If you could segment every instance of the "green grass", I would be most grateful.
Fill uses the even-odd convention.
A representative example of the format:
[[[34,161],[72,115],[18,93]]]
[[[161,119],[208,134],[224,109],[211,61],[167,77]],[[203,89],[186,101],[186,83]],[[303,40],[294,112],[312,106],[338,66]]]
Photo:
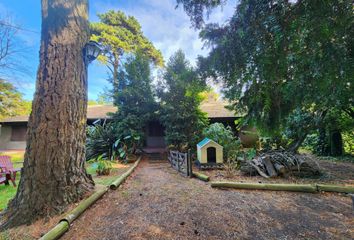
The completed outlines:
[[[13,187],[12,183],[10,181],[10,185],[0,184],[0,211],[1,211],[6,208],[7,205],[10,199],[11,199],[16,195],[17,187]],[[96,184],[107,185],[108,185],[114,180],[117,178],[117,174],[113,174],[109,176],[102,176],[98,177],[96,173],[96,169],[93,164],[87,164],[87,165],[86,169],[89,174],[91,174]],[[7,155],[11,156],[11,160],[14,164],[14,168],[21,168],[23,165],[24,153],[23,151],[20,151],[16,152],[1,152],[0,155]],[[20,174],[18,171],[16,178],[16,184],[18,185],[20,178]]]
[[[0,211],[1,211],[6,208],[7,205],[9,200],[13,198],[15,196],[17,189],[17,187],[14,187],[10,181],[10,185],[6,185],[2,184],[0,186]],[[16,183],[18,186],[19,180],[19,179],[16,179]]]
[[[11,185],[0,184],[0,211],[2,211],[7,205],[10,199],[11,199],[15,196],[17,189],[17,187],[14,187],[11,182],[8,183]],[[0,155],[7,155],[11,157],[11,161],[13,162],[14,168],[20,168],[23,166],[23,162],[24,152],[22,151],[14,151],[12,152],[1,152]],[[16,183],[18,187],[18,185],[20,178],[20,174],[18,171],[16,178]]]

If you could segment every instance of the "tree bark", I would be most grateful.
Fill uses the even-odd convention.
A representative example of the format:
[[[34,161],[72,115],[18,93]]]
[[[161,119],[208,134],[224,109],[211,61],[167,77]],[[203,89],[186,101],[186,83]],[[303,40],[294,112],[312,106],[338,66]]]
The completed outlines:
[[[343,153],[343,143],[342,136],[340,130],[336,129],[334,130],[332,130],[329,137],[330,137],[330,150],[331,156],[341,156]]]
[[[69,204],[82,199],[85,194],[92,190],[94,185],[91,176],[87,174],[84,167],[85,155],[87,96],[87,69],[84,61],[83,50],[89,38],[88,11],[88,0],[42,0],[42,27],[40,57],[40,63],[37,75],[36,90],[28,125],[26,152],[19,187],[16,195],[5,211],[1,229],[30,223],[41,217],[62,213]]]

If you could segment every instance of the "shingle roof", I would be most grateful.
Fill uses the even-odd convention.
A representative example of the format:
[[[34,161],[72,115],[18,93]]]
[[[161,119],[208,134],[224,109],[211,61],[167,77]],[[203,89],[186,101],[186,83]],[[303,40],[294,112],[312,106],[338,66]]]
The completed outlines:
[[[209,99],[201,103],[201,111],[206,112],[209,118],[232,118],[237,117],[233,112],[225,108],[228,104],[226,101],[211,99]],[[116,112],[117,108],[112,105],[92,105],[88,106],[87,113],[87,119],[91,120],[107,118],[111,118],[107,114],[111,112]],[[1,121],[0,122],[4,123],[19,122],[27,122],[29,116],[16,116],[8,118]]]

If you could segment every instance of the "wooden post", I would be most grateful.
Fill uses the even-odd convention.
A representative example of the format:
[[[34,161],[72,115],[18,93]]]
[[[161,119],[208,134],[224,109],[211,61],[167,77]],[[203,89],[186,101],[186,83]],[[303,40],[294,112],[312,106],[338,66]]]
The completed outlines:
[[[187,166],[188,176],[192,178],[193,177],[192,166],[191,151],[191,149],[188,149],[187,162]]]

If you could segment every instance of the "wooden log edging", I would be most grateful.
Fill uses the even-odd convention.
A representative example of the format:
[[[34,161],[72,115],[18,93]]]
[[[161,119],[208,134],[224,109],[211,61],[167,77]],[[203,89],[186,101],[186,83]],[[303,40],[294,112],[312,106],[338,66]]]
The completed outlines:
[[[129,170],[125,172],[125,173],[120,176],[110,184],[110,189],[114,190],[118,188],[135,169],[138,165],[141,159],[141,155],[136,162],[135,162],[133,166],[129,168]]]
[[[209,176],[203,174],[198,172],[193,172],[193,176],[203,181],[204,181],[208,182],[209,180]]]
[[[283,184],[261,183],[247,183],[227,182],[211,182],[211,187],[226,188],[244,189],[259,190],[264,190],[283,191],[306,192],[314,193],[319,192],[328,192],[349,193],[354,193],[354,187],[348,186],[335,185],[313,184]]]
[[[65,232],[69,230],[70,224],[74,221],[86,210],[92,205],[108,191],[109,187],[103,187],[103,188],[95,191],[91,196],[84,200],[75,208],[68,213],[61,219],[57,225],[40,238],[40,240],[55,240],[60,238]],[[110,188],[113,189],[117,189],[131,173],[132,173],[139,163],[141,159],[141,155],[131,168],[120,176],[115,180],[111,183]]]
[[[100,198],[108,191],[108,187],[102,187],[104,188],[98,190],[94,192],[91,196],[79,203],[79,205],[63,217],[55,227],[53,228],[42,237],[41,236],[40,240],[54,240],[59,238],[70,228],[70,224],[76,219],[87,209]]]
[[[318,191],[330,192],[347,193],[354,193],[354,187],[349,186],[337,185],[320,184],[316,184],[318,189]]]

